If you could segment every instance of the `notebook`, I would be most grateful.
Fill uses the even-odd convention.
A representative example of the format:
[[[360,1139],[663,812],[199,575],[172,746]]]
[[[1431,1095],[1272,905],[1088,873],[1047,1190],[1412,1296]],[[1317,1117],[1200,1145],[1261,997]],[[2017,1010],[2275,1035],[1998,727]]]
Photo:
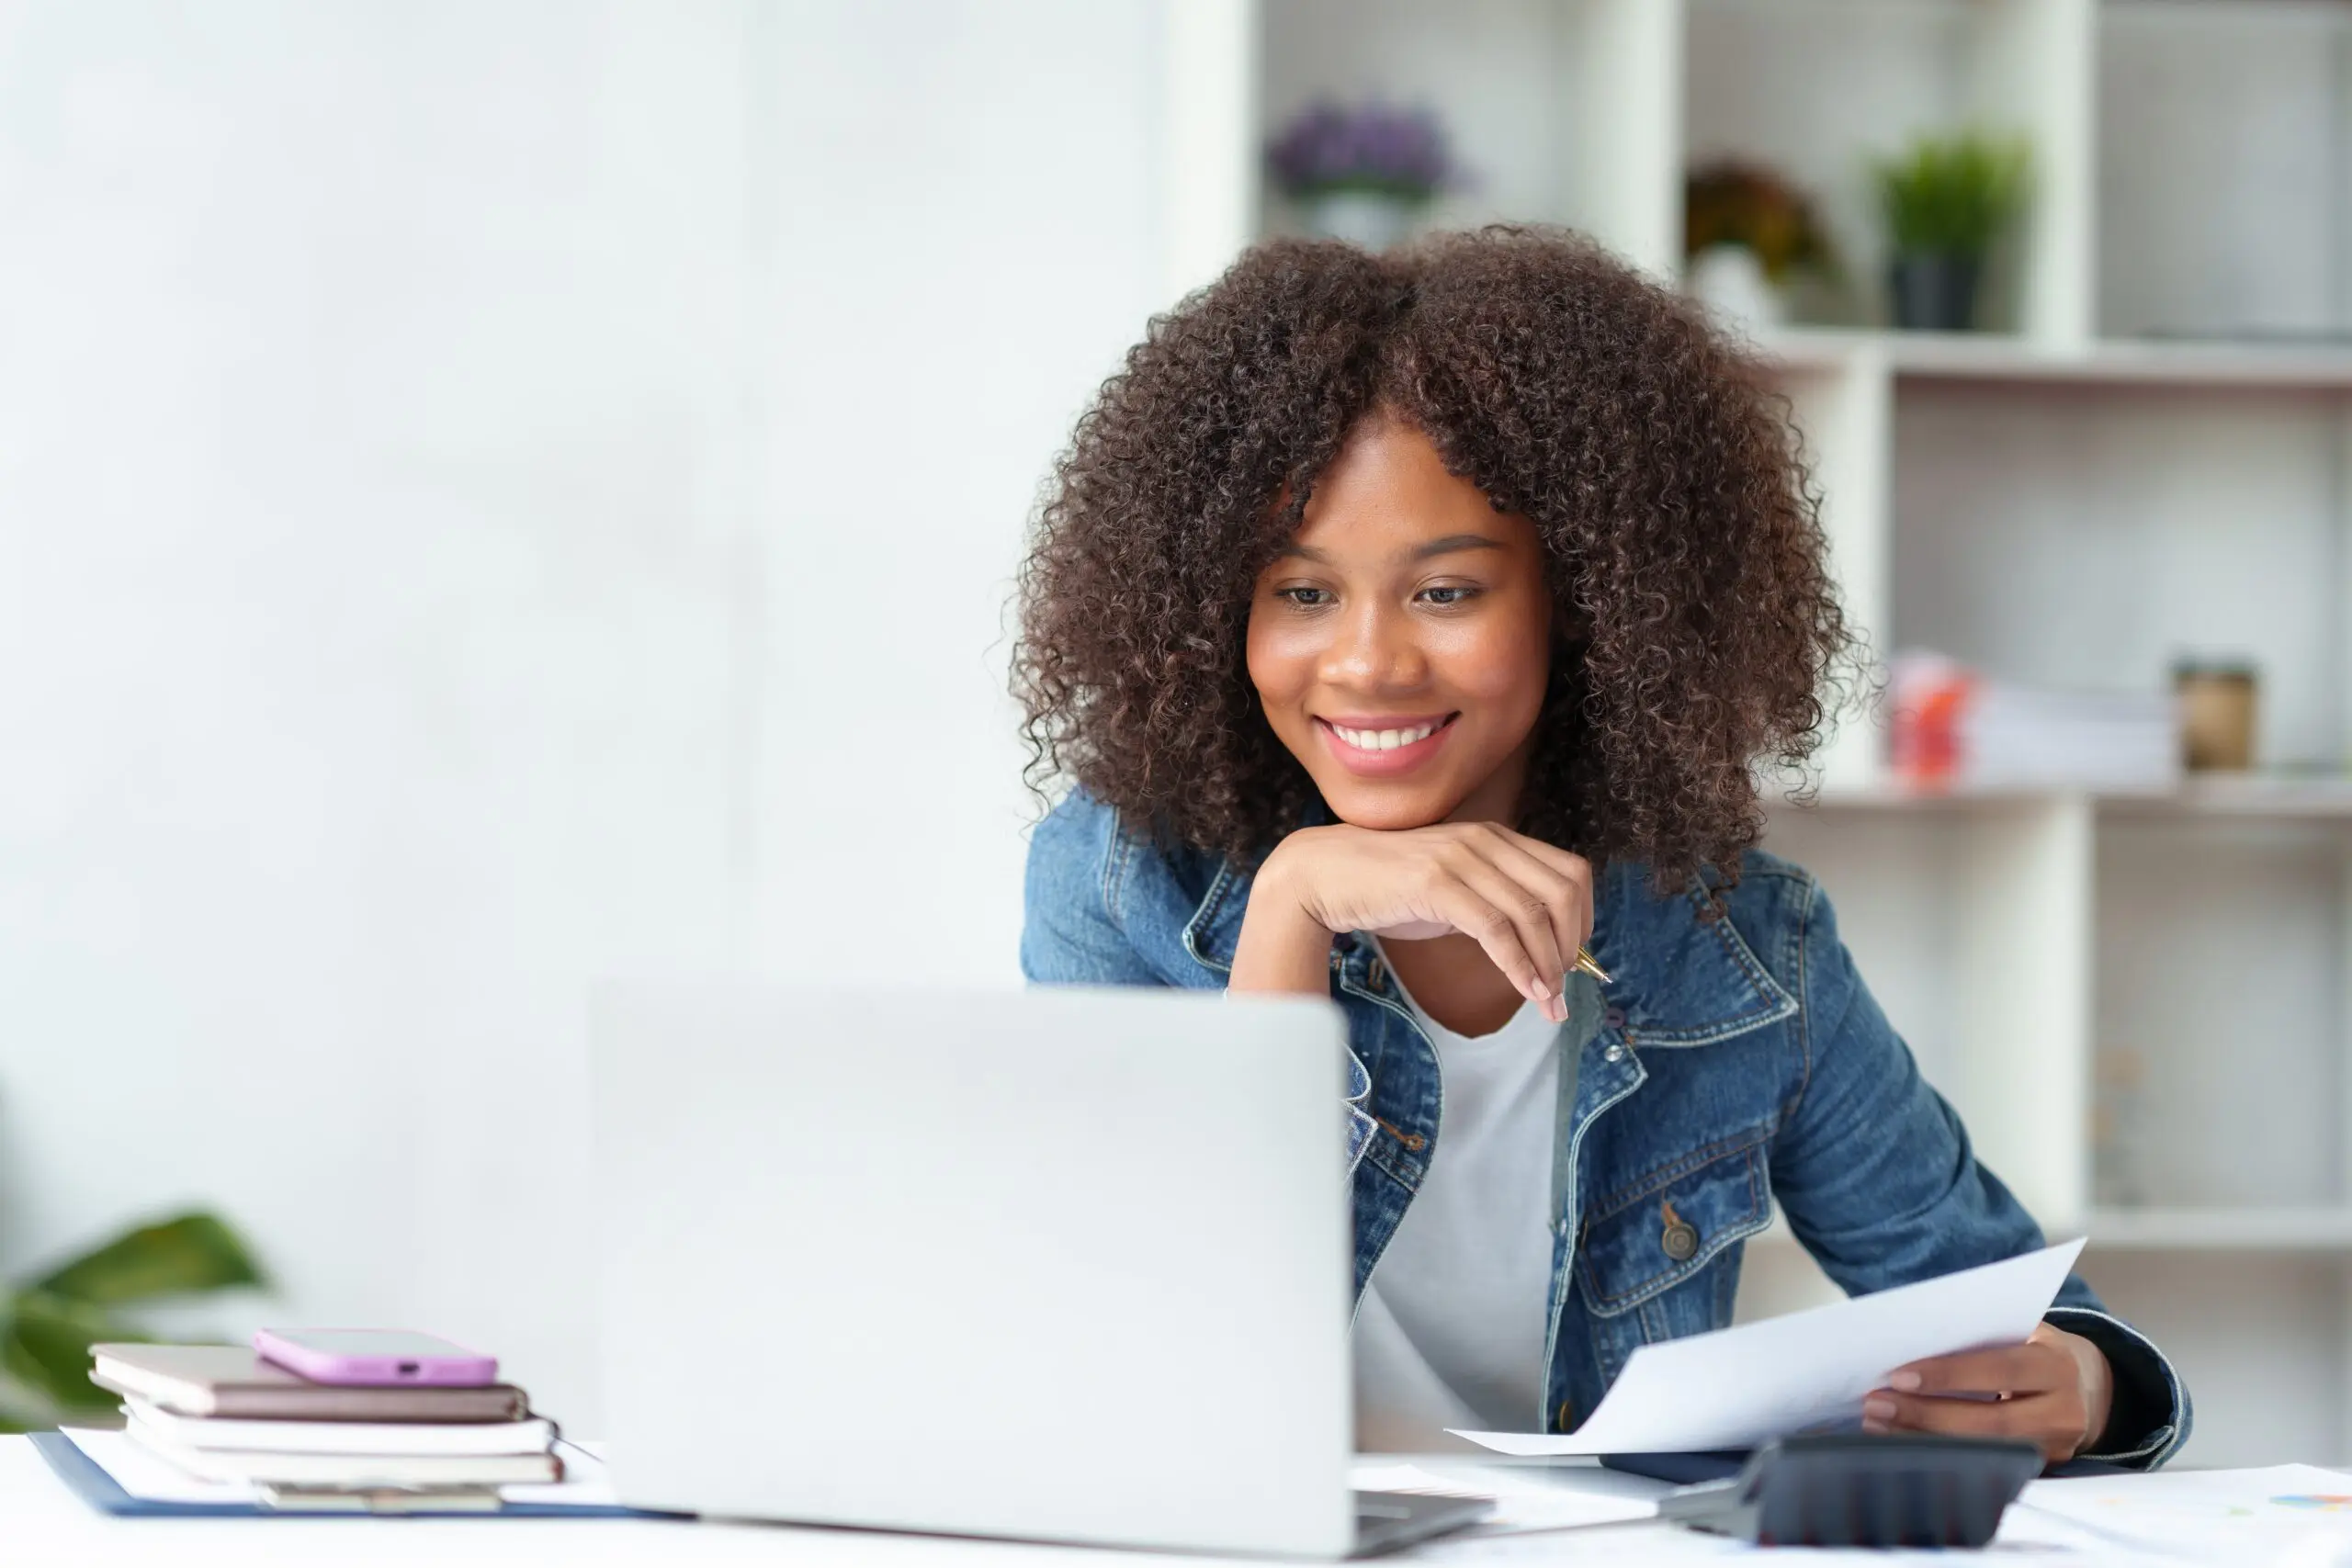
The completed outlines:
[[[563,1479],[563,1467],[556,1456],[548,1452],[512,1454],[398,1454],[260,1451],[203,1448],[132,1420],[127,1435],[191,1476],[208,1482],[257,1483],[288,1487],[452,1487],[555,1483]]]
[[[121,1407],[133,1425],[167,1440],[206,1450],[266,1453],[409,1456],[546,1454],[557,1437],[554,1423],[544,1418],[496,1423],[459,1423],[260,1420],[220,1416],[202,1417],[179,1415],[135,1397]]]
[[[475,1387],[372,1387],[316,1383],[266,1361],[245,1346],[105,1343],[93,1346],[92,1382],[110,1392],[144,1401],[175,1415],[295,1420],[459,1423],[519,1421],[528,1416],[528,1399],[522,1389],[503,1384]]]

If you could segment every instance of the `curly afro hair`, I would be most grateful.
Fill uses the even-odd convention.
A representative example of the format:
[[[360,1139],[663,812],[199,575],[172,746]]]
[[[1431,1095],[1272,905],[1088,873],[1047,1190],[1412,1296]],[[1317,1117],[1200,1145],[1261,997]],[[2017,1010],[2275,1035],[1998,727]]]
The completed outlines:
[[[1264,719],[1244,662],[1253,587],[1353,427],[1374,411],[1403,417],[1428,435],[1451,470],[1539,530],[1555,615],[1555,654],[1519,828],[1592,859],[1645,861],[1664,890],[1713,867],[1728,881],[1763,827],[1755,763],[1798,764],[1813,750],[1852,650],[1824,562],[1824,536],[1782,402],[1692,309],[1577,235],[1498,226],[1375,255],[1332,242],[1275,241],[1250,249],[1216,282],[1156,321],[1082,418],[1055,472],[1023,572],[1013,690],[1024,707],[1032,785],[1064,776],[1169,840],[1253,863],[1304,819],[1315,787]]]

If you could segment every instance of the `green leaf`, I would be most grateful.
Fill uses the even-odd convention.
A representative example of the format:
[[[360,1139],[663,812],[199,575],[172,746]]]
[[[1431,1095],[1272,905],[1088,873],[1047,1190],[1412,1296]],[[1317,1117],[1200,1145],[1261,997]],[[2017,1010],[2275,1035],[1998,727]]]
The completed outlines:
[[[47,1400],[0,1368],[0,1433],[19,1433],[51,1428],[56,1425],[58,1414],[52,1402]],[[5,1319],[0,1319],[0,1338],[5,1338]]]
[[[100,1308],[32,1289],[16,1294],[5,1338],[0,1338],[0,1364],[13,1377],[64,1409],[107,1409],[116,1403],[114,1397],[89,1382],[90,1346],[96,1342],[144,1338]]]
[[[1897,253],[1980,255],[1991,248],[2023,207],[2029,183],[2031,150],[2024,140],[1972,132],[1945,139],[1921,137],[1900,157],[1877,163],[1873,169],[1883,212]]]
[[[224,1222],[208,1213],[195,1212],[134,1229],[60,1268],[34,1284],[31,1289],[55,1298],[105,1305],[267,1282],[243,1242]]]
[[[6,1380],[0,1380],[0,1434],[14,1434],[53,1428],[57,1424],[57,1413],[34,1397],[28,1391],[12,1385]]]

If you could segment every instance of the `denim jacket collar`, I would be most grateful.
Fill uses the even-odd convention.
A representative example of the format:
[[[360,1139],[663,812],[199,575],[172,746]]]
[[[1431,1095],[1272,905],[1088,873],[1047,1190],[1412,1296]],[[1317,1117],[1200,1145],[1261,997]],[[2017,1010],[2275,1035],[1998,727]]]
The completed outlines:
[[[1649,886],[1645,867],[1618,862],[1603,868],[1595,891],[1596,923],[1590,947],[1598,963],[1613,976],[1606,998],[1627,1043],[1649,1046],[1693,1046],[1713,1043],[1794,1016],[1799,1003],[1775,979],[1727,919],[1692,921],[1678,901],[1704,910],[1708,894],[1697,884],[1679,895],[1658,896]],[[1221,973],[1230,973],[1252,877],[1221,863],[1182,933],[1183,945],[1194,959]]]

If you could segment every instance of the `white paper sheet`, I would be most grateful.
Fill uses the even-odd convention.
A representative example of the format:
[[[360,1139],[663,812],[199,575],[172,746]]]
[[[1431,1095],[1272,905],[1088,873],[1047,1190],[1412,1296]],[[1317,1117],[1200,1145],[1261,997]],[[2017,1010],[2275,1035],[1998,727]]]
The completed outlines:
[[[1750,1447],[1772,1438],[1860,1419],[1861,1400],[1899,1366],[1933,1356],[2022,1341],[2041,1320],[2084,1244],[2079,1241],[1820,1308],[1705,1334],[1636,1348],[1600,1406],[1575,1434],[1463,1432],[1455,1434],[1499,1452],[1521,1456],[1684,1451]]]
[[[1396,1492],[1441,1496],[1492,1498],[1496,1509],[1478,1528],[1487,1534],[1546,1531],[1655,1517],[1656,1495],[1668,1489],[1663,1484],[1643,1485],[1636,1479],[1589,1467],[1578,1473],[1541,1470],[1514,1471],[1492,1464],[1485,1467],[1448,1466],[1444,1474],[1408,1461],[1360,1458],[1351,1472],[1351,1484],[1355,1490]]]
[[[62,1433],[135,1498],[153,1502],[247,1505],[257,1501],[258,1489],[242,1483],[215,1483],[196,1479],[118,1431],[66,1427]],[[579,1506],[610,1506],[616,1501],[601,1460],[593,1447],[564,1440],[559,1450],[565,1462],[567,1479],[560,1483],[519,1484],[500,1488],[502,1497],[510,1502],[553,1503]]]
[[[1771,1563],[1785,1555],[1733,1539],[1666,1525],[1635,1525],[1625,1528],[1562,1534],[1529,1531],[1485,1533],[1474,1530],[1442,1537],[1413,1548],[1406,1561],[1440,1564],[1525,1563],[1555,1568],[1668,1568],[1685,1563],[1710,1564],[1727,1558]],[[1810,1551],[1787,1559],[1811,1564],[1822,1560],[1860,1562],[1869,1568],[1883,1568],[1894,1560],[1888,1553],[1856,1551],[1849,1555]],[[2048,1560],[2038,1560],[2030,1568],[2051,1568]]]
[[[2294,1464],[2263,1469],[2184,1472],[2032,1482],[2004,1520],[2004,1540],[2012,1521],[2028,1528],[2053,1518],[2075,1529],[2083,1539],[2109,1551],[2119,1545],[2194,1562],[2337,1564],[2352,1557],[2352,1473]],[[2307,1556],[2292,1550],[2307,1544],[2324,1549]]]
[[[62,1433],[119,1483],[132,1497],[146,1501],[179,1504],[253,1504],[258,1496],[256,1489],[245,1483],[207,1482],[193,1477],[132,1441],[124,1432],[65,1427]]]

